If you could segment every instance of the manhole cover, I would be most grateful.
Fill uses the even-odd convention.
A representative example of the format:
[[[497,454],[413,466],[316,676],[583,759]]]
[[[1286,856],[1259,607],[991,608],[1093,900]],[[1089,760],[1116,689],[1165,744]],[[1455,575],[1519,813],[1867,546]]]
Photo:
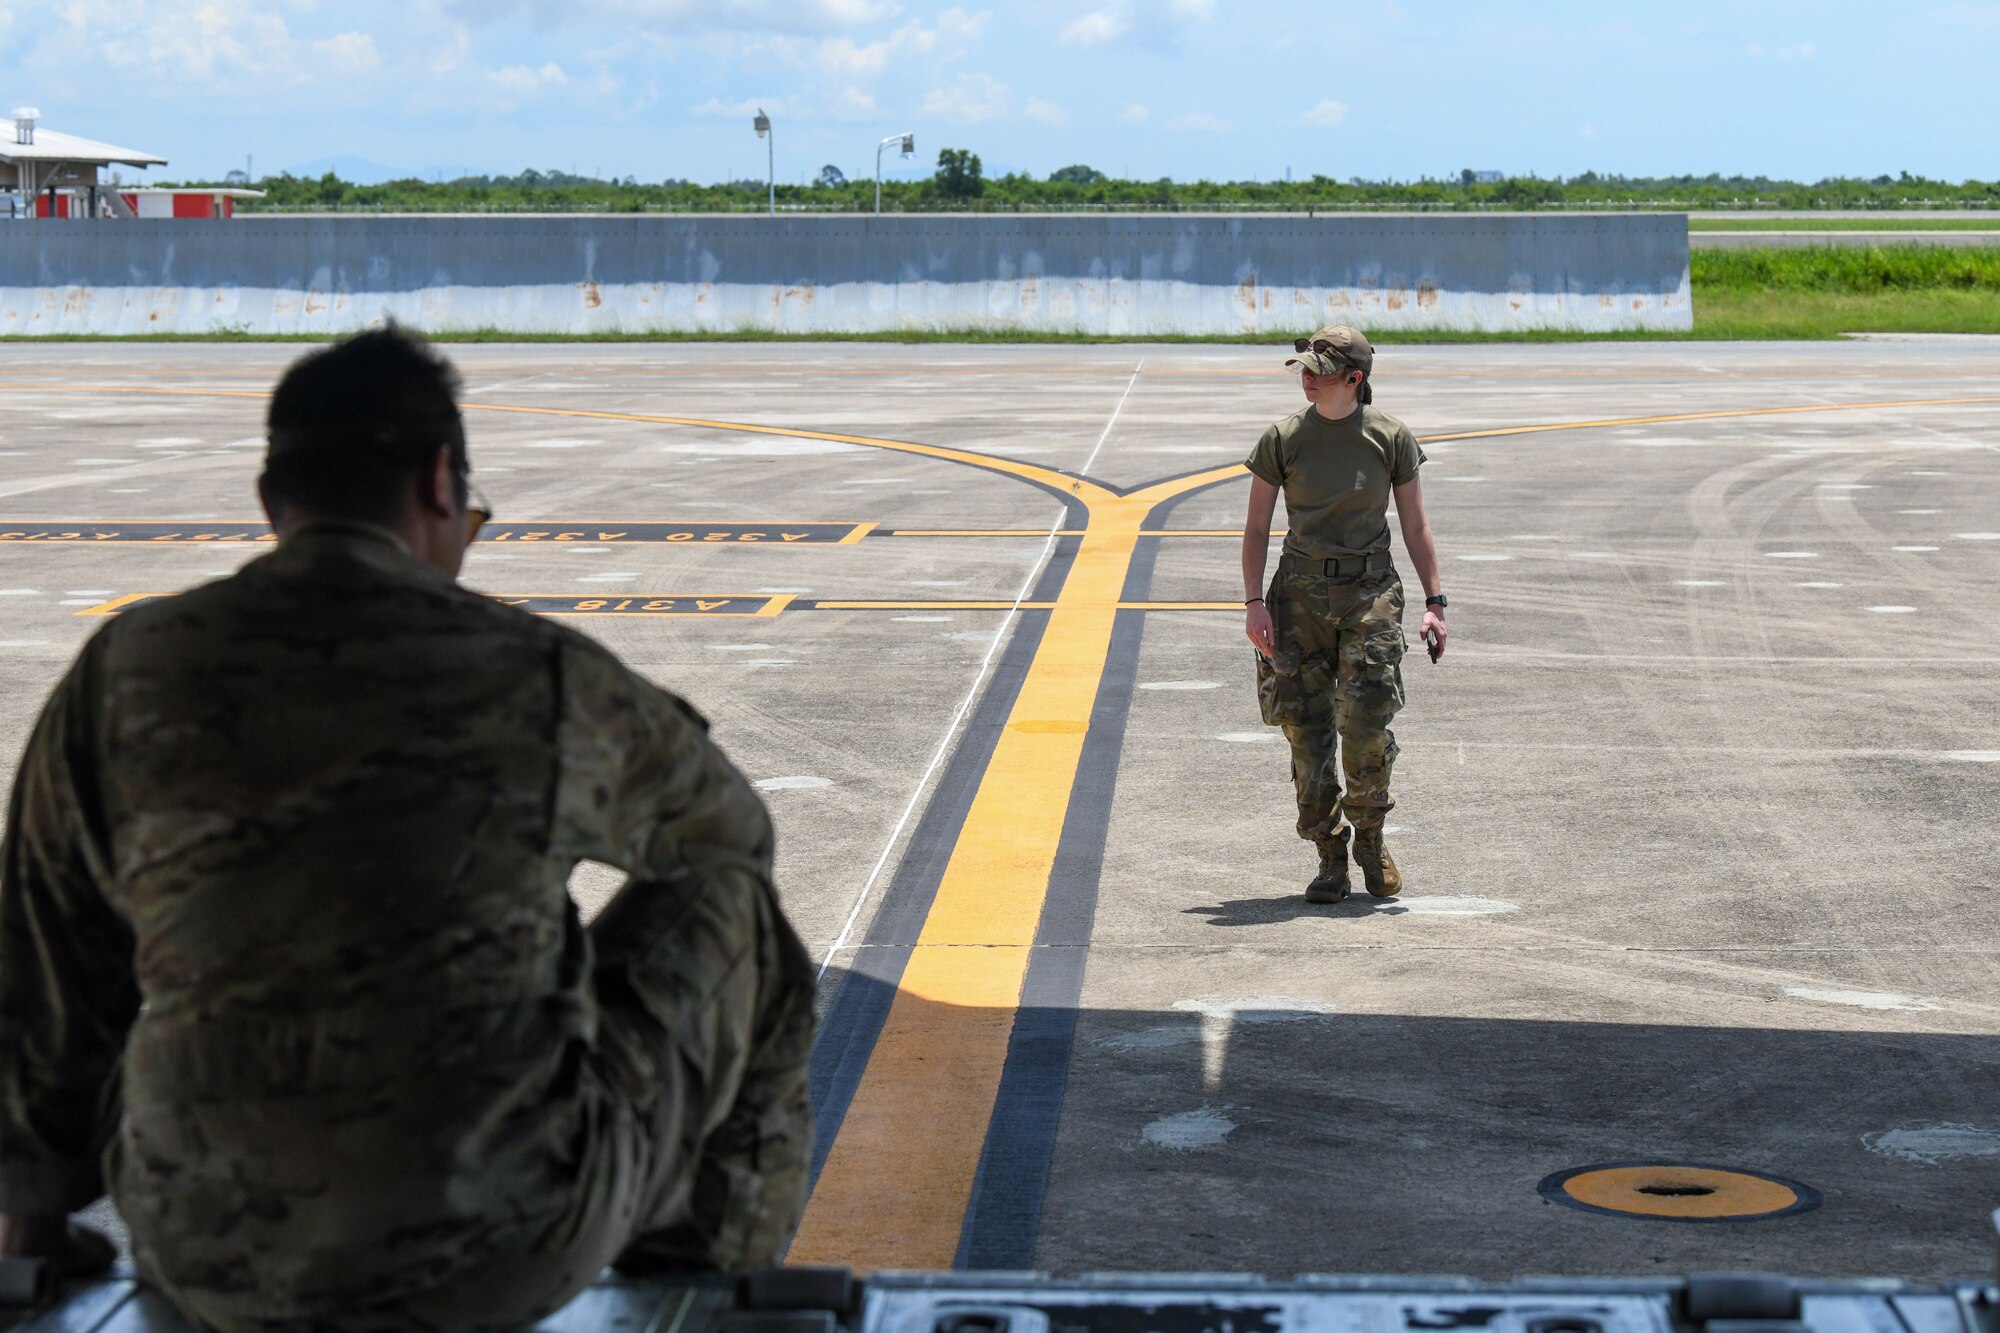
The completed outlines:
[[[1715,1166],[1672,1162],[1625,1162],[1592,1165],[1557,1173],[1540,1182],[1539,1193],[1552,1202],[1594,1213],[1684,1222],[1716,1222],[1760,1220],[1805,1212],[1820,1206],[1821,1195],[1809,1186],[1774,1175]]]

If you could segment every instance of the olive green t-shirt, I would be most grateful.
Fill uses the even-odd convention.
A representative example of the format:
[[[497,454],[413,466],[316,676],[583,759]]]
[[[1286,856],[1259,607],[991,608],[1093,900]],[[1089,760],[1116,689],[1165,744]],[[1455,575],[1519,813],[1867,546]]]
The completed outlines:
[[[1284,551],[1309,558],[1347,557],[1388,551],[1391,541],[1386,515],[1393,488],[1411,481],[1426,459],[1409,428],[1396,418],[1365,404],[1344,420],[1329,421],[1310,404],[1266,429],[1244,464],[1251,473],[1281,489],[1290,521]]]

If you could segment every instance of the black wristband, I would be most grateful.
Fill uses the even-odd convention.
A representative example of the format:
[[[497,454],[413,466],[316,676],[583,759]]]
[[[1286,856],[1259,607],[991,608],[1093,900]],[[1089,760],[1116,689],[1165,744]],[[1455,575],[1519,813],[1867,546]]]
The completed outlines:
[[[1448,600],[1446,596],[1442,594],[1438,594],[1427,597],[1425,601],[1426,606],[1436,606],[1442,609],[1448,607]]]

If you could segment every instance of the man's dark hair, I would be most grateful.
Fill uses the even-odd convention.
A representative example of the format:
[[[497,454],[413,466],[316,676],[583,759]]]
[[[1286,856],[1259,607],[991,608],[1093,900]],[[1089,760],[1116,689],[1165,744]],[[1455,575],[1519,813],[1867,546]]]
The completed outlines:
[[[315,517],[387,522],[397,515],[413,480],[431,466],[438,446],[449,446],[455,499],[463,505],[469,468],[463,426],[456,402],[462,384],[455,368],[423,339],[393,324],[359,334],[303,357],[289,368],[274,391],[267,416],[268,450],[260,485],[267,499]]]

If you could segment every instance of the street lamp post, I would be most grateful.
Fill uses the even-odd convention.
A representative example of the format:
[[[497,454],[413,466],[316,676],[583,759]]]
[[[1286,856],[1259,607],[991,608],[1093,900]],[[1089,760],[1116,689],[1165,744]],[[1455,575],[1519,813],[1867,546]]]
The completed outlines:
[[[914,136],[912,132],[886,137],[878,144],[876,162],[875,214],[879,214],[881,210],[882,182],[882,150],[892,144],[900,143],[902,156],[907,159],[914,154]]]
[[[775,217],[775,181],[774,148],[775,137],[770,119],[760,106],[753,121],[753,127],[760,138],[767,140],[768,197],[768,210],[771,216]]]

